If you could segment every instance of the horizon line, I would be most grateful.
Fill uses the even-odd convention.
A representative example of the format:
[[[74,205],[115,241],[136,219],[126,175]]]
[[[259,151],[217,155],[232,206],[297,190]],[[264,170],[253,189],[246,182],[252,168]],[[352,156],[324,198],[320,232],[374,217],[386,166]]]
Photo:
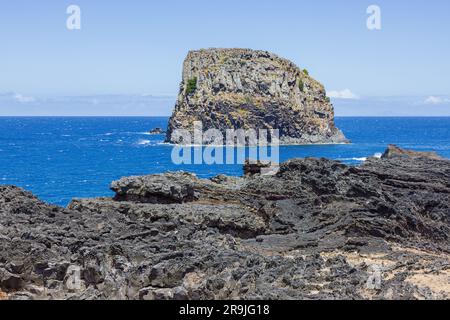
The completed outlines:
[[[0,115],[0,118],[169,118],[173,115],[152,115],[147,116],[145,115]],[[338,115],[333,118],[397,118],[450,118],[450,115],[439,116],[433,115]]]

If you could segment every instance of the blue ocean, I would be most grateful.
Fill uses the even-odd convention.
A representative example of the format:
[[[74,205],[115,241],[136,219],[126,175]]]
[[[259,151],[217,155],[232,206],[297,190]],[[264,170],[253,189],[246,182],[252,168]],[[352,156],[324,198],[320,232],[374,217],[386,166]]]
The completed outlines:
[[[157,127],[166,128],[168,118],[162,117],[0,117],[0,184],[10,184],[20,186],[32,192],[47,202],[65,206],[73,198],[112,196],[109,188],[110,182],[124,176],[148,174],[182,170],[196,173],[199,177],[210,177],[219,174],[242,175],[242,165],[174,165],[171,159],[172,146],[163,143],[164,135],[149,135],[150,130]],[[405,148],[427,151],[435,151],[445,157],[450,158],[450,118],[378,118],[345,117],[336,119],[336,124],[353,143],[348,145],[331,145],[285,146],[280,147],[280,161],[298,157],[324,157],[338,160],[350,164],[359,164],[367,157],[378,155],[383,152],[388,144],[393,143]]]

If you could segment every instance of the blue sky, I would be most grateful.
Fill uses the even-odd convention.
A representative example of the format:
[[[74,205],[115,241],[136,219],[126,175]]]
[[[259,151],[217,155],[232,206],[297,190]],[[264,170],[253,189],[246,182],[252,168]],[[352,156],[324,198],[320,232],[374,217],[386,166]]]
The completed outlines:
[[[251,0],[204,1],[200,0],[180,1],[66,0],[16,0],[0,2],[0,115],[16,114],[64,114],[63,106],[56,107],[63,97],[65,107],[79,107],[79,113],[94,112],[101,114],[110,113],[107,103],[94,103],[97,96],[118,95],[130,97],[129,114],[169,114],[181,79],[181,66],[188,50],[211,47],[244,47],[268,50],[292,60],[324,84],[332,97],[338,111],[344,114],[377,113],[377,110],[367,110],[370,100],[385,101],[385,97],[407,97],[407,106],[388,101],[379,113],[384,116],[393,113],[427,114],[427,108],[434,108],[429,114],[450,115],[450,37],[450,2],[446,0],[347,1]],[[71,4],[79,5],[82,12],[82,30],[69,31],[66,27],[66,8]],[[375,4],[381,8],[382,30],[372,32],[366,28],[367,6]],[[135,96],[169,96],[167,109],[162,108],[160,98],[146,100],[158,100],[158,108],[149,102],[149,112],[142,107],[142,101]],[[88,96],[82,104],[75,97]]]

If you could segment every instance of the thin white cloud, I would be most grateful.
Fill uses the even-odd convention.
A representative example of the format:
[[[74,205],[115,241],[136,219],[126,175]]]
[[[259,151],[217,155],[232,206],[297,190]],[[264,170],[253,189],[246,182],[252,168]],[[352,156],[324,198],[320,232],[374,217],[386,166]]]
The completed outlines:
[[[424,102],[425,104],[436,105],[448,103],[450,103],[450,99],[434,96],[429,96]]]
[[[13,97],[15,101],[16,101],[20,103],[30,103],[35,101],[35,98],[30,96],[25,96],[21,94],[15,94]]]
[[[359,96],[355,94],[349,89],[343,89],[345,90],[337,91],[332,91],[328,92],[328,96],[331,98],[342,99],[359,99]]]

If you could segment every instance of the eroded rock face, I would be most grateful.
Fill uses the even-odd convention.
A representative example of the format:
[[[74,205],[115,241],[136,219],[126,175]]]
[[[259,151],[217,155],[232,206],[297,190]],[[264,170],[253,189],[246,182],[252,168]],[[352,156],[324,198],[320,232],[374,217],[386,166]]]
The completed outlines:
[[[183,77],[177,103],[168,127],[167,142],[182,143],[181,139],[173,134],[175,129],[185,129],[192,132],[195,121],[202,122],[204,132],[208,129],[220,129],[224,134],[226,129],[279,129],[280,143],[285,144],[324,143],[342,143],[347,141],[341,131],[335,127],[333,107],[326,95],[325,89],[321,84],[291,62],[266,51],[257,51],[246,49],[208,49],[189,52],[183,66]]]
[[[380,159],[371,158],[361,166],[354,167],[326,159],[295,159],[282,164],[277,174],[269,175],[252,175],[241,178],[221,176],[211,179],[200,179],[191,174],[179,173],[124,178],[111,185],[118,195],[113,198],[75,200],[65,209],[45,204],[29,193],[15,187],[0,186],[0,299],[196,299],[355,299],[359,298],[382,299],[450,298],[450,161],[424,156],[412,158],[405,156]],[[79,282],[73,278],[78,269]]]
[[[443,158],[436,153],[434,152],[422,152],[410,150],[405,150],[398,147],[394,145],[389,145],[387,149],[382,156],[382,158],[408,157],[409,158],[419,158],[423,157],[438,160],[443,160]]]

